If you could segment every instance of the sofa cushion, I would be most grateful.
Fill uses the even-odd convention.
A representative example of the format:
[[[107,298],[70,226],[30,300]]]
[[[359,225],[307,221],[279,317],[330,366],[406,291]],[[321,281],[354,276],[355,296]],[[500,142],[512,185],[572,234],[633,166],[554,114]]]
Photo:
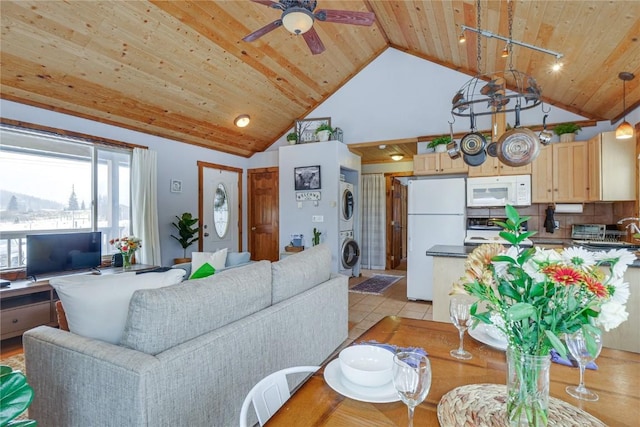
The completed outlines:
[[[135,292],[131,300],[128,317],[121,345],[149,354],[154,355],[191,339],[209,332],[268,307],[271,303],[271,270],[269,261],[261,261],[219,273],[203,279],[190,280],[169,288],[142,290]]]
[[[272,304],[275,304],[309,289],[320,283],[329,280],[331,273],[331,252],[326,244],[321,244],[292,255],[272,264]]]
[[[217,271],[224,269],[227,257],[228,248],[224,248],[212,253],[210,252],[192,252],[192,272],[189,278],[194,279],[203,278],[212,275]]]
[[[127,272],[118,274],[92,275],[78,275],[51,279],[50,284],[56,291],[62,303],[69,330],[76,334],[116,344],[120,342],[127,318],[130,300],[133,293],[139,289],[159,288],[179,283],[182,279],[184,272],[180,270],[170,270],[162,273],[153,273],[137,274],[133,272]]]
[[[225,265],[226,268],[242,264],[245,264],[249,262],[251,256],[250,252],[228,252]]]

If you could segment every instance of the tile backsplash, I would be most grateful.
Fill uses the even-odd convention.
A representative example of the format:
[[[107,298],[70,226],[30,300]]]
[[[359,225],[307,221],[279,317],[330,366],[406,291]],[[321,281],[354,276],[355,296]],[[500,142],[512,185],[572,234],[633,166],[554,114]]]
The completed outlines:
[[[544,225],[548,204],[532,204],[531,206],[518,208],[518,212],[522,215],[531,217],[528,224],[530,231],[538,231],[534,238],[557,239],[570,239],[571,235],[571,229],[573,224],[615,224],[620,218],[637,216],[634,212],[634,201],[616,202],[584,203],[582,214],[568,214],[554,213],[554,219],[560,223],[560,228],[551,233],[546,232]],[[467,217],[504,217],[505,213],[503,208],[467,208]]]

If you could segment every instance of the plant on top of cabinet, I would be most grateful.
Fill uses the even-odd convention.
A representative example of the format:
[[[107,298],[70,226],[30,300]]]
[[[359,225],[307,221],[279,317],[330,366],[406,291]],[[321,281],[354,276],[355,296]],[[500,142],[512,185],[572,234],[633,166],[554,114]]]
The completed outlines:
[[[441,136],[436,138],[435,138],[430,142],[427,144],[427,148],[434,149],[435,151],[442,152],[446,151],[446,145],[451,142],[451,137],[449,136]]]
[[[328,141],[330,136],[333,131],[333,128],[327,123],[322,123],[316,128],[315,132],[318,137],[319,142],[320,141]]]
[[[553,130],[556,135],[560,136],[560,142],[572,142],[574,139],[576,134],[582,129],[580,125],[572,122],[562,123],[555,126]]]
[[[288,134],[287,134],[286,138],[289,143],[292,144],[296,144],[298,141],[298,135],[296,132],[292,132]]]

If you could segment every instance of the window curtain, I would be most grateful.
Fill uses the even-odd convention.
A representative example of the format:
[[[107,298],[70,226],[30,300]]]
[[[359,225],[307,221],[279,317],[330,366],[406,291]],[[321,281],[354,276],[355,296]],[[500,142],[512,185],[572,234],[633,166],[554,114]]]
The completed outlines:
[[[131,169],[132,228],[134,235],[142,240],[142,245],[136,256],[136,262],[144,264],[162,266],[160,247],[157,202],[157,152],[147,149],[134,148]]]
[[[361,268],[368,269],[377,269],[384,270],[386,262],[385,222],[386,210],[386,203],[385,196],[386,192],[385,183],[385,178],[383,174],[367,174],[362,176],[362,192],[363,198],[362,221],[361,264]]]

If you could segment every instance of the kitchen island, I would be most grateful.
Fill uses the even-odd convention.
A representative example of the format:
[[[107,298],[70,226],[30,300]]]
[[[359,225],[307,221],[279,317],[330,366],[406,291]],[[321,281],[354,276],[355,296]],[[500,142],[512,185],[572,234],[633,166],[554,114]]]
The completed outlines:
[[[433,321],[450,322],[449,315],[449,293],[453,286],[464,274],[464,264],[469,253],[473,251],[474,247],[465,246],[435,245],[426,251],[426,256],[434,256],[433,267]],[[634,263],[628,268],[625,274],[625,281],[629,283],[630,293],[631,294],[626,307],[629,314],[628,320],[615,329],[604,333],[603,338],[606,347],[640,353],[640,329],[636,326],[640,324],[640,259],[636,259]],[[538,246],[545,246],[543,243]]]

